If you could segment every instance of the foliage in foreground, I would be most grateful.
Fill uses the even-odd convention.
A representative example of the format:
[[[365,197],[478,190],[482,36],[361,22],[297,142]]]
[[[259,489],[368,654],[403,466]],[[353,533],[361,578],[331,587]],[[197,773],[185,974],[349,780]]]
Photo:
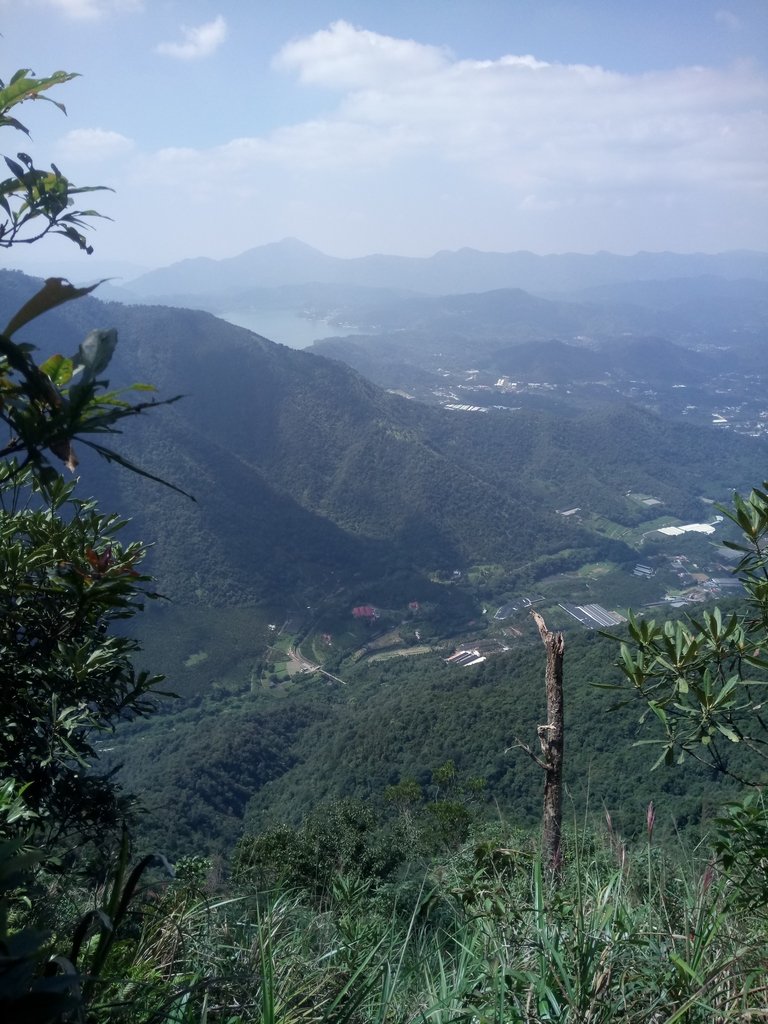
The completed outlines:
[[[93,503],[77,500],[56,466],[76,469],[75,438],[111,461],[136,469],[122,457],[86,436],[116,433],[118,425],[158,402],[132,402],[103,379],[118,340],[115,330],[92,330],[71,358],[55,353],[39,360],[36,345],[14,341],[16,333],[51,310],[89,293],[60,279],[49,279],[11,318],[0,334],[0,420],[6,435],[0,442],[0,719],[0,768],[29,813],[28,823],[49,842],[93,829],[115,827],[120,816],[114,781],[87,775],[95,755],[93,735],[122,719],[151,710],[147,695],[160,678],[135,671],[130,657],[139,645],[109,632],[117,620],[133,617],[147,594],[136,566],[145,553],[142,544],[121,545],[114,535],[122,524],[117,516],[100,515]],[[74,197],[90,188],[75,188],[54,166],[51,173],[38,171],[29,156],[20,152],[18,161],[5,157],[13,177],[0,183],[0,247],[35,241],[52,231],[87,249],[80,229],[95,212],[73,210]],[[0,126],[30,134],[17,115],[20,104],[43,98],[46,92],[74,76],[61,72],[40,80],[23,68],[0,86]],[[16,835],[7,817],[0,834]]]
[[[21,152],[13,159],[6,155],[5,162],[12,176],[0,182],[0,203],[4,216],[0,221],[0,247],[9,248],[14,245],[35,243],[50,233],[63,236],[88,253],[92,251],[81,230],[88,226],[88,219],[100,216],[95,210],[73,210],[75,196],[102,190],[102,186],[74,186],[53,163],[50,170],[37,168],[28,154]],[[29,136],[28,128],[16,117],[18,106],[31,100],[48,101],[65,113],[64,105],[46,95],[48,90],[76,78],[76,74],[59,71],[45,78],[36,78],[29,69],[18,69],[7,83],[0,81],[0,127],[10,127]]]
[[[91,987],[99,976],[146,862],[128,875],[125,853],[119,858],[105,906],[86,913],[73,934],[69,955],[52,956],[41,928],[45,899],[41,872],[77,859],[79,844],[90,838],[103,847],[124,814],[114,780],[88,773],[95,757],[94,734],[113,727],[120,718],[150,711],[147,695],[159,678],[135,671],[130,657],[138,644],[108,631],[116,621],[135,615],[145,594],[136,565],[145,552],[140,544],[121,546],[113,534],[122,525],[117,517],[100,515],[92,503],[76,500],[54,465],[58,462],[73,472],[79,462],[72,443],[76,438],[109,460],[134,468],[124,458],[83,435],[115,433],[117,424],[157,402],[132,403],[102,379],[118,340],[114,330],[90,332],[71,359],[56,353],[38,362],[35,345],[15,342],[16,332],[51,310],[93,290],[75,288],[62,279],[49,279],[11,318],[0,334],[0,421],[6,434],[0,441],[0,787],[0,1013],[5,1020],[37,1024],[84,1020]],[[54,165],[50,172],[39,171],[26,153],[4,159],[13,177],[0,182],[0,248],[38,240],[49,233],[59,234],[90,252],[80,231],[94,211],[74,211],[74,196],[93,189],[73,187]],[[61,72],[41,80],[20,69],[7,84],[0,82],[0,125],[29,135],[15,108],[74,76]],[[83,946],[87,967],[77,963]]]
[[[559,889],[552,888],[534,852],[534,840],[500,825],[479,835],[454,854],[425,866],[413,865],[397,879],[381,880],[355,872],[333,874],[323,892],[279,886],[259,891],[245,885],[225,891],[205,879],[207,865],[193,859],[180,864],[176,879],[137,889],[130,910],[90,984],[89,1021],[172,1022],[387,1024],[533,1024],[548,1022],[681,1022],[705,1024],[759,1019],[768,991],[764,965],[768,947],[764,917],[734,910],[732,884],[710,861],[682,854],[674,861],[650,842],[628,851],[616,834],[567,834],[568,864]],[[82,948],[85,964],[99,952],[99,940]]]
[[[49,843],[85,833],[97,837],[124,815],[114,784],[88,767],[95,761],[94,739],[122,718],[152,711],[151,693],[160,678],[135,670],[130,656],[139,648],[135,640],[110,633],[115,623],[134,616],[141,606],[141,577],[136,567],[145,552],[140,544],[121,545],[114,535],[122,524],[117,517],[101,515],[92,502],[74,501],[71,486],[60,480],[50,489],[49,502],[41,503],[36,489],[26,475],[0,481],[0,716],[3,726],[0,742],[0,763],[6,776],[22,786],[24,804],[35,814],[35,831]],[[15,499],[23,503],[22,507],[9,507]]]
[[[664,737],[656,742],[662,748],[657,763],[682,764],[688,755],[723,772],[729,772],[729,746],[744,745],[764,768],[758,776],[739,780],[748,785],[761,783],[768,757],[768,723],[763,714],[764,690],[768,676],[768,520],[768,482],[762,490],[755,488],[746,499],[737,494],[732,509],[720,509],[741,529],[742,542],[723,542],[741,555],[736,571],[747,593],[746,612],[724,616],[719,609],[701,614],[700,619],[656,621],[630,618],[630,641],[621,645],[620,667],[626,680],[659,722]]]
[[[630,642],[622,644],[620,666],[625,677],[625,686],[643,701],[663,738],[647,741],[662,748],[656,763],[682,764],[688,756],[736,779],[743,788],[743,798],[728,805],[718,822],[717,850],[724,866],[738,877],[740,898],[747,907],[768,905],[768,813],[762,795],[768,763],[768,721],[763,711],[768,680],[768,482],[745,498],[734,494],[733,509],[721,509],[741,530],[740,542],[724,542],[741,555],[736,570],[747,594],[745,609],[725,617],[718,608],[696,620],[656,622],[629,619]],[[738,756],[746,750],[750,759]]]

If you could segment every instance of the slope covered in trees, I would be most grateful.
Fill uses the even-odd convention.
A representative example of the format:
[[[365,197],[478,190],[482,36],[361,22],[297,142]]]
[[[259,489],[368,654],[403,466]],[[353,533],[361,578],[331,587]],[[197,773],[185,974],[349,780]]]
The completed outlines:
[[[157,385],[162,393],[179,392],[188,397],[163,415],[163,431],[134,430],[125,449],[157,476],[181,480],[197,499],[196,506],[140,479],[106,477],[101,469],[83,465],[84,483],[135,516],[140,533],[151,522],[157,541],[153,564],[170,596],[216,604],[290,595],[306,587],[348,586],[351,579],[379,579],[394,567],[418,574],[491,560],[511,566],[573,546],[605,556],[607,541],[557,517],[555,509],[579,503],[620,520],[631,513],[621,496],[630,489],[656,493],[671,514],[689,516],[704,479],[717,496],[758,476],[763,449],[748,440],[682,425],[672,433],[662,421],[625,405],[571,416],[493,411],[483,416],[466,416],[420,405],[380,391],[344,366],[269,342],[205,314],[163,307],[125,307],[89,299],[48,316],[51,343],[66,349],[89,322],[117,326],[121,340],[115,365]],[[0,313],[33,286],[13,273],[0,281]]]
[[[456,669],[434,654],[362,665],[355,671],[345,670],[345,687],[315,677],[286,692],[206,695],[194,699],[186,710],[173,714],[173,729],[164,718],[132,724],[108,763],[119,757],[125,765],[121,776],[129,790],[142,793],[147,812],[143,824],[154,845],[174,853],[224,851],[245,826],[255,834],[284,820],[296,825],[319,805],[350,798],[368,803],[383,820],[397,811],[387,792],[405,779],[414,779],[421,789],[413,810],[434,796],[431,774],[448,760],[454,763],[459,781],[481,778],[486,783],[470,801],[473,815],[483,820],[499,814],[518,827],[533,828],[540,811],[540,773],[516,742],[533,743],[544,712],[541,646],[532,640],[471,669]],[[642,828],[645,807],[652,798],[656,803],[660,834],[671,836],[678,830],[699,836],[734,786],[705,771],[685,777],[669,768],[649,776],[647,749],[632,745],[650,734],[640,723],[639,705],[611,712],[616,697],[595,685],[619,680],[611,665],[616,648],[609,640],[568,632],[566,708],[568,820],[599,819],[607,807],[618,829],[629,835]]]
[[[87,324],[116,325],[121,338],[114,367],[188,396],[162,414],[162,428],[136,423],[123,451],[159,477],[175,480],[197,497],[194,503],[137,475],[105,473],[103,466],[83,461],[81,485],[135,517],[131,530],[155,538],[152,568],[176,606],[147,616],[143,631],[153,667],[171,672],[170,688],[185,694],[192,705],[171,710],[159,723],[131,734],[125,773],[153,808],[173,807],[171,832],[217,844],[233,837],[244,815],[260,815],[263,785],[288,787],[274,806],[307,808],[320,797],[315,780],[328,779],[329,792],[363,794],[365,776],[375,780],[378,793],[398,775],[427,771],[447,745],[454,756],[481,735],[489,741],[479,773],[492,775],[497,796],[516,813],[527,813],[514,787],[506,770],[488,766],[512,740],[483,728],[451,732],[452,688],[465,683],[438,658],[360,669],[363,705],[377,708],[378,721],[420,719],[415,709],[387,710],[385,679],[393,673],[404,693],[441,706],[434,716],[433,752],[419,764],[423,736],[385,756],[387,776],[364,760],[358,785],[351,770],[315,763],[332,731],[312,733],[303,695],[290,698],[297,710],[284,721],[280,701],[259,688],[270,638],[266,625],[319,602],[336,627],[355,605],[372,601],[392,608],[415,600],[438,609],[431,631],[444,636],[477,617],[481,607],[467,590],[436,583],[437,577],[490,561],[512,574],[526,564],[529,581],[560,566],[565,549],[581,562],[606,558],[631,566],[637,554],[621,542],[560,517],[555,509],[580,505],[632,527],[644,514],[624,496],[630,490],[654,494],[667,511],[683,517],[700,515],[702,480],[720,497],[758,475],[764,448],[754,440],[683,426],[673,432],[659,419],[636,408],[613,406],[583,415],[492,412],[470,416],[420,405],[385,393],[340,364],[286,348],[201,313],[164,307],[125,307],[88,298],[47,315],[47,344],[66,350]],[[363,757],[374,718],[319,686],[334,729],[347,730]],[[535,694],[537,652],[500,659],[501,671],[521,672],[521,693]],[[23,275],[5,274],[0,292],[0,314],[23,299],[33,286]],[[443,688],[427,699],[420,683],[424,673]],[[233,720],[246,738],[232,739]],[[156,759],[164,768],[142,775]],[[228,778],[234,788],[221,805]],[[312,784],[301,781],[304,762]],[[582,690],[573,711],[588,698]]]

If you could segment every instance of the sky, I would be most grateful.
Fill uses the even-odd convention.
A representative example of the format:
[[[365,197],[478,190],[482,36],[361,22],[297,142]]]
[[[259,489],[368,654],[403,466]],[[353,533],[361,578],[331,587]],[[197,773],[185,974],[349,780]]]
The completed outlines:
[[[295,237],[333,256],[350,257],[377,252],[421,257],[466,246],[487,251],[579,252],[768,250],[768,0],[238,0],[0,0],[1,79],[26,66],[42,77],[60,68],[81,75],[49,95],[67,105],[66,117],[52,104],[30,103],[17,111],[33,138],[2,128],[0,153],[29,152],[39,167],[54,163],[77,185],[103,184],[113,188],[88,199],[106,217],[89,236],[96,253],[82,257],[63,238],[2,252],[5,264],[50,273],[81,258],[95,271],[103,266],[155,267],[193,256],[224,258],[285,237]]]

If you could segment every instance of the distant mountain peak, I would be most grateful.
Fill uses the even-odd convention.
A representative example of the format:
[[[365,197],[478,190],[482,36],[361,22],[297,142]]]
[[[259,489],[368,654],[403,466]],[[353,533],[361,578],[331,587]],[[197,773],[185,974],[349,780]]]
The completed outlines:
[[[269,243],[259,248],[282,250],[287,253],[320,254],[325,255],[320,250],[297,238],[292,236],[287,236],[277,242]]]

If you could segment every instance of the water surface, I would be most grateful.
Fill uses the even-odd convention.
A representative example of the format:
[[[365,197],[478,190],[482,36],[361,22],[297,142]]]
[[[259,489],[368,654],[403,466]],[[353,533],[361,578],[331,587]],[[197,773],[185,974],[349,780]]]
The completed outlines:
[[[338,327],[328,324],[323,320],[317,320],[301,317],[293,309],[240,309],[229,312],[218,313],[219,317],[231,323],[248,329],[270,340],[298,349],[308,348],[315,340],[332,336],[345,336],[361,333],[358,329],[350,327]]]

